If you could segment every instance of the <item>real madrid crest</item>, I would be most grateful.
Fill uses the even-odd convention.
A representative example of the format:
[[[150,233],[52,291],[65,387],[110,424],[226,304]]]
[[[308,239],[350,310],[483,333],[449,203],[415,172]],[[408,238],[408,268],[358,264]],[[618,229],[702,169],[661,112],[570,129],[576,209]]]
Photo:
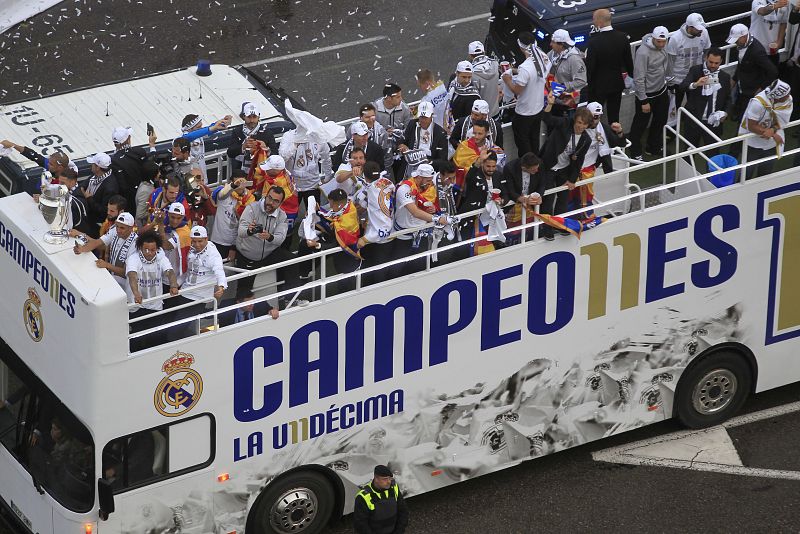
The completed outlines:
[[[44,332],[44,327],[41,309],[41,300],[35,289],[31,287],[28,290],[28,298],[23,305],[23,320],[28,334],[34,342],[38,342],[42,340]]]
[[[168,375],[160,381],[155,391],[154,398],[154,406],[159,413],[167,417],[177,417],[189,412],[199,401],[203,388],[201,375],[190,367],[194,362],[194,358],[191,354],[178,351],[162,365],[162,371]]]

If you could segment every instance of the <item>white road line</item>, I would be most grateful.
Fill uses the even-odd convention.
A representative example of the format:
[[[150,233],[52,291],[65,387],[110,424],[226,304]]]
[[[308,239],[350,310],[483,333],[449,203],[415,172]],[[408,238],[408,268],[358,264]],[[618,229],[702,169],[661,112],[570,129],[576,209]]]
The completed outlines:
[[[592,456],[595,461],[641,466],[662,467],[745,476],[794,480],[800,480],[800,471],[753,468],[741,465],[738,455],[727,433],[727,428],[732,428],[795,412],[800,411],[800,401],[736,417],[719,426],[701,430],[686,430],[593,452]]]
[[[262,60],[242,64],[243,67],[250,67],[273,63],[317,54],[329,52],[341,49],[370,43],[387,39],[387,36],[377,36],[374,37],[328,46],[282,56],[273,57]]]
[[[453,26],[458,24],[480,20],[488,20],[491,15],[490,13],[481,14],[472,16],[439,23],[436,24],[436,27],[446,27]]]

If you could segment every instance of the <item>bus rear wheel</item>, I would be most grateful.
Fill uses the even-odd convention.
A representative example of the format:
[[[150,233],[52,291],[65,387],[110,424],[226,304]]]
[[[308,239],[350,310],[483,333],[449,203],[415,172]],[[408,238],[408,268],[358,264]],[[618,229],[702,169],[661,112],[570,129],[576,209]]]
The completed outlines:
[[[253,527],[253,534],[316,534],[322,532],[329,520],[333,511],[335,499],[334,491],[331,485],[323,475],[309,471],[296,473],[269,485],[260,496],[254,506],[250,523]]]
[[[739,411],[748,397],[752,384],[752,377],[750,367],[743,357],[733,352],[717,352],[701,359],[681,377],[681,382],[676,401],[676,416],[688,428],[704,428],[720,424]]]

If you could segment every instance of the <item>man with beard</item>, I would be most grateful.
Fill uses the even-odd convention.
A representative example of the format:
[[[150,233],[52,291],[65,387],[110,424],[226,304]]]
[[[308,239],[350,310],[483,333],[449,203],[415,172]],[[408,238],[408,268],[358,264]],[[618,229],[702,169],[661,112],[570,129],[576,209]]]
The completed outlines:
[[[332,156],[332,169],[338,169],[341,164],[350,160],[352,150],[357,147],[363,149],[365,153],[367,161],[373,161],[379,165],[381,170],[385,170],[384,153],[383,149],[376,143],[370,139],[368,126],[363,122],[359,121],[352,124],[350,130],[352,138],[337,146]]]
[[[678,31],[672,34],[666,47],[666,52],[670,58],[672,73],[671,88],[675,93],[676,109],[682,105],[686,90],[681,83],[688,73],[690,68],[702,64],[704,54],[711,46],[711,41],[702,16],[697,13],[692,13],[686,18],[686,23],[682,25]]]
[[[100,236],[105,235],[109,230],[115,224],[116,220],[120,213],[127,211],[127,200],[121,195],[114,195],[109,200],[107,204],[106,217],[101,226],[99,232]]]
[[[113,174],[111,167],[111,158],[106,154],[101,152],[87,158],[86,161],[91,164],[91,170],[93,175],[82,192],[85,197],[90,219],[98,228],[106,218],[106,210],[109,199],[119,193],[119,187],[117,179]]]
[[[450,82],[448,100],[446,108],[447,116],[447,131],[452,132],[456,122],[460,119],[469,115],[471,111],[473,103],[481,98],[477,87],[472,81],[473,77],[471,61],[460,61],[457,66],[454,79]]]
[[[480,95],[480,99],[487,102],[489,107],[488,117],[492,118],[499,117],[499,65],[497,60],[486,55],[484,49],[483,43],[479,41],[473,41],[468,46],[468,54],[472,65],[473,83],[477,88]]]
[[[234,165],[241,165],[241,169],[246,173],[249,172],[252,161],[252,154],[258,144],[269,155],[278,153],[278,146],[273,135],[267,130],[267,123],[260,124],[260,111],[257,105],[251,102],[244,102],[240,117],[245,122],[233,129],[231,142],[227,152],[229,158],[235,161]]]
[[[484,120],[489,124],[489,129],[487,137],[489,143],[503,148],[503,135],[502,126],[497,124],[495,120],[490,117],[490,107],[489,103],[483,100],[476,100],[473,104],[471,112],[468,116],[463,118],[456,122],[455,127],[450,136],[450,142],[453,148],[457,148],[459,143],[465,139],[469,139],[472,134],[471,130],[472,126],[475,121]]]
[[[435,112],[433,104],[429,102],[421,102],[418,107],[418,118],[410,121],[406,127],[401,144],[397,148],[404,155],[406,168],[403,174],[410,177],[417,166],[424,161],[430,162],[435,160],[448,159],[447,135],[445,130],[433,122],[433,117]]]
[[[731,81],[731,76],[720,68],[723,58],[723,52],[717,48],[712,48],[708,52],[704,63],[691,67],[681,84],[681,89],[688,97],[684,108],[698,119],[713,133],[722,138],[723,122],[727,116],[727,110],[730,103]],[[685,133],[687,141],[696,146],[711,144],[717,141],[692,121],[688,119],[685,123]],[[716,154],[719,149],[715,149],[708,154]]]
[[[124,212],[118,216],[114,227],[106,234],[98,239],[89,238],[84,245],[76,245],[73,250],[76,255],[100,249],[104,252],[104,259],[97,259],[95,263],[98,268],[107,269],[121,288],[126,289],[128,281],[125,277],[125,264],[129,254],[134,253],[137,235],[134,231],[134,218],[130,213]]]
[[[495,183],[495,173],[497,166],[497,154],[491,150],[482,152],[470,168],[466,175],[458,210],[461,214],[484,208],[491,198],[493,189],[500,189],[500,176]],[[486,234],[486,230],[479,220],[481,216],[477,215],[461,221],[460,228],[462,238],[466,240]],[[484,240],[470,244],[471,255],[477,255],[493,251],[494,247],[490,241]],[[497,198],[497,203],[502,205],[502,198]]]
[[[391,168],[394,160],[393,144],[386,131],[383,127],[377,120],[377,111],[375,107],[372,103],[364,103],[359,108],[359,117],[360,121],[367,125],[370,140],[374,142],[384,150],[384,168],[389,172]]]

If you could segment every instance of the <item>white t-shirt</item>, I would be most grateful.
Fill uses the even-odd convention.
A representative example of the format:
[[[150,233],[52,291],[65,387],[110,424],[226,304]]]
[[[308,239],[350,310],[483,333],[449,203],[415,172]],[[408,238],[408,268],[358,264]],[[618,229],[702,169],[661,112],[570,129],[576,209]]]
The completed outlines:
[[[152,261],[146,261],[141,252],[137,250],[129,255],[126,262],[126,275],[131,272],[136,272],[138,277],[138,288],[143,300],[163,295],[163,285],[169,282],[163,273],[174,269],[160,248]],[[135,306],[129,309],[133,311],[143,308],[157,311],[163,309],[163,300],[160,300]],[[134,303],[134,296],[131,288],[127,286],[126,291],[129,303]]]
[[[173,246],[172,250],[164,250],[164,254],[175,272],[179,285],[183,284],[184,276],[182,265],[182,253],[179,241],[179,238],[176,232],[171,232],[167,238],[168,242]]]
[[[394,226],[395,230],[401,230],[420,227],[426,225],[427,221],[415,217],[405,206],[416,203],[416,199],[409,184],[402,184],[397,188],[395,206],[396,204],[395,221]],[[412,233],[397,236],[397,239],[408,240],[414,238]]]
[[[769,44],[777,42],[779,30],[779,25],[783,23],[788,23],[789,16],[792,6],[791,2],[786,6],[764,15],[758,15],[756,10],[774,3],[772,0],[753,0],[752,5],[751,18],[751,22],[749,30],[754,39],[759,41],[769,53]]]
[[[445,122],[446,108],[448,93],[447,87],[439,80],[432,90],[422,97],[422,101],[430,102],[434,107],[433,122],[444,128],[446,126]]]
[[[569,165],[572,154],[576,151],[579,140],[581,136],[573,133],[572,139],[567,145],[564,150],[560,155],[559,153],[557,164],[553,168],[553,170],[559,170],[565,168]]]
[[[792,109],[791,104],[782,106],[774,112],[780,124],[774,124],[773,119],[773,115],[754,96],[749,102],[738,131],[739,136],[750,131],[747,128],[747,120],[750,119],[757,121],[759,125],[765,128],[773,128],[778,129],[789,122]],[[776,147],[776,143],[774,139],[766,139],[760,136],[755,136],[747,139],[747,145],[754,148],[763,149],[772,149]],[[756,95],[769,103],[764,90]],[[784,133],[780,134],[785,137]]]
[[[540,64],[542,67],[542,74],[538,75],[533,56],[529,57],[519,66],[517,75],[513,76],[513,82],[525,88],[517,97],[517,102],[515,110],[517,114],[527,116],[535,115],[542,111],[545,105],[545,100],[544,91],[546,79],[551,66],[550,62],[546,55],[536,48],[533,52],[539,55]]]
[[[324,185],[329,185],[330,187],[322,189],[328,194],[334,189],[338,188],[343,190],[347,193],[348,197],[352,199],[356,193],[360,188],[361,181],[356,177],[350,176],[340,184],[336,178]],[[341,163],[336,172],[335,177],[338,177],[340,174],[352,172],[352,166],[348,163]]]
[[[108,262],[116,267],[124,267],[128,256],[136,251],[135,243],[138,236],[136,232],[131,232],[130,236],[126,239],[120,238],[117,233],[116,227],[112,226],[108,232],[99,238],[104,243],[107,248],[107,254]],[[112,274],[115,280],[117,281],[121,288],[126,289],[128,279]]]
[[[395,192],[395,187],[391,180],[384,178],[380,178],[370,183],[366,183],[355,197],[355,201],[363,208],[367,210],[367,224],[364,238],[371,243],[383,242],[391,234],[394,221],[394,208],[392,200]]]
[[[188,265],[182,290],[190,290],[180,293],[190,300],[204,300],[213,298],[215,286],[228,287],[221,256],[213,243],[208,242],[206,248],[199,252],[191,248],[188,257]],[[206,287],[192,290],[191,287],[210,284]],[[216,282],[212,286],[211,282]]]
[[[217,205],[216,214],[214,218],[212,236],[214,243],[228,246],[235,245],[236,241],[239,219],[236,210],[237,201],[233,196],[232,190],[227,197],[223,199],[219,199],[219,194],[223,187],[219,187],[214,191],[214,195]]]

